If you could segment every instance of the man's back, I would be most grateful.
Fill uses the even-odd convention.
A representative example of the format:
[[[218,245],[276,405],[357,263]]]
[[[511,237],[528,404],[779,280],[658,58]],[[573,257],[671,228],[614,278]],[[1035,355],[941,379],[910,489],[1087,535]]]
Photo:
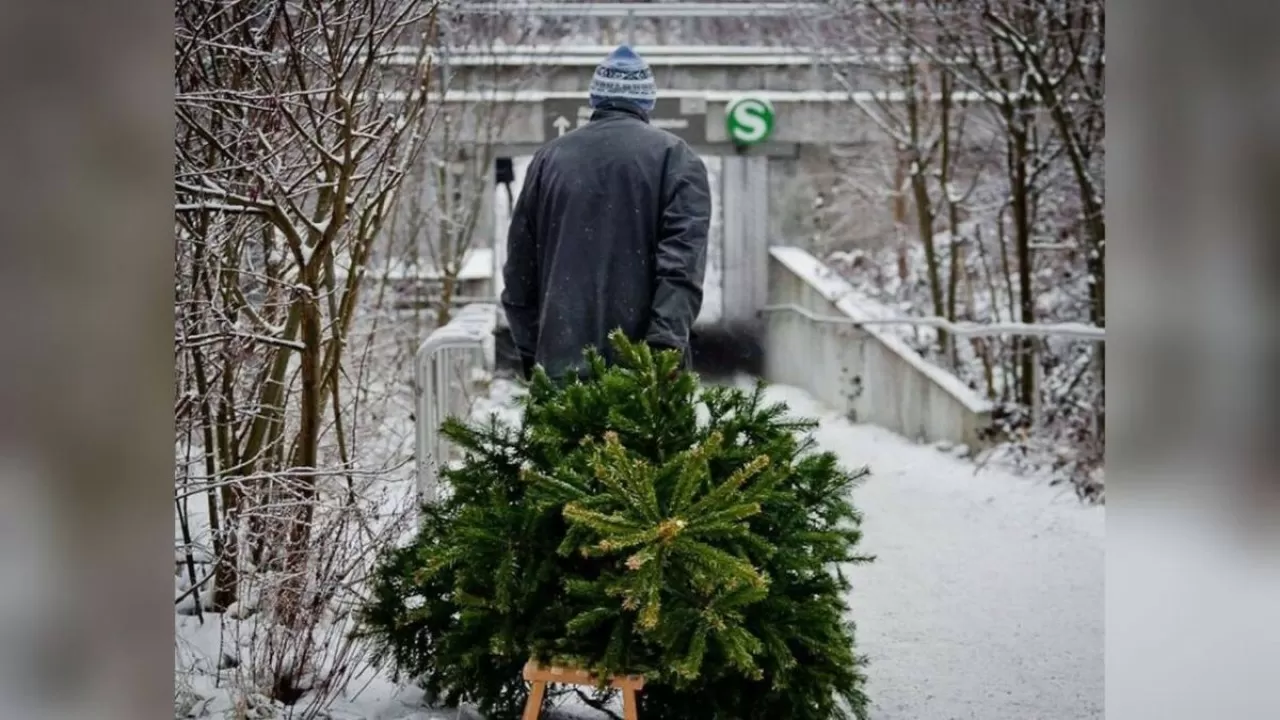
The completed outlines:
[[[543,364],[554,377],[581,368],[583,348],[590,345],[608,353],[607,334],[619,327],[632,339],[644,339],[657,346],[687,350],[689,330],[700,309],[710,210],[710,200],[705,167],[683,140],[648,124],[645,110],[627,101],[599,102],[590,123],[543,146],[532,159],[510,229],[503,301],[516,345],[526,360]]]

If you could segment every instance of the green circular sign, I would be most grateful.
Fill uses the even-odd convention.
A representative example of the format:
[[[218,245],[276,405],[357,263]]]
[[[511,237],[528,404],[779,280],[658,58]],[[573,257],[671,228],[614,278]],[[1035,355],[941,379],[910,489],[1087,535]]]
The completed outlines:
[[[733,100],[726,108],[726,129],[729,139],[738,145],[753,145],[766,141],[773,133],[775,118],[773,104],[767,99],[746,96]]]

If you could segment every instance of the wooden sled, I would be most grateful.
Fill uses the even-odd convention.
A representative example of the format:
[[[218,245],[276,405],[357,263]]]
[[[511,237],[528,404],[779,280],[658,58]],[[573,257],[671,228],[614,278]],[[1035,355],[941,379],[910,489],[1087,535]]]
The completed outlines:
[[[523,720],[538,720],[545,695],[547,684],[554,683],[593,687],[601,686],[597,678],[582,670],[576,668],[555,666],[543,667],[531,659],[525,666],[523,672],[524,679],[532,684],[523,715]],[[645,681],[642,675],[619,675],[612,678],[606,685],[622,690],[624,720],[639,720],[636,692],[643,689]]]

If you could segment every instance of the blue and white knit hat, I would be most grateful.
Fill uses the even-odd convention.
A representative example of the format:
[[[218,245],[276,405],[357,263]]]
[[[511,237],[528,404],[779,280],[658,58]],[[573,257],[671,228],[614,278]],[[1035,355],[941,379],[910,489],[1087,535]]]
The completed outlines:
[[[610,100],[619,100],[633,103],[647,112],[652,112],[656,99],[656,86],[653,74],[648,64],[632,50],[630,46],[624,44],[615,49],[596,69],[590,84],[589,95],[590,105],[594,108]]]

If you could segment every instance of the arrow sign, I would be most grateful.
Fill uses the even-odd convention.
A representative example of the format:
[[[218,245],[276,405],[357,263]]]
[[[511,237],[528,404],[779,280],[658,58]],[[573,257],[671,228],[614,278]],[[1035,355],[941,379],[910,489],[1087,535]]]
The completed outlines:
[[[697,144],[706,143],[706,104],[704,98],[658,98],[654,111],[650,115],[650,121],[653,126],[667,130],[691,143]],[[585,96],[580,98],[570,97],[559,97],[547,98],[542,101],[542,137],[546,140],[553,140],[588,124],[594,111],[589,105],[589,101]]]

